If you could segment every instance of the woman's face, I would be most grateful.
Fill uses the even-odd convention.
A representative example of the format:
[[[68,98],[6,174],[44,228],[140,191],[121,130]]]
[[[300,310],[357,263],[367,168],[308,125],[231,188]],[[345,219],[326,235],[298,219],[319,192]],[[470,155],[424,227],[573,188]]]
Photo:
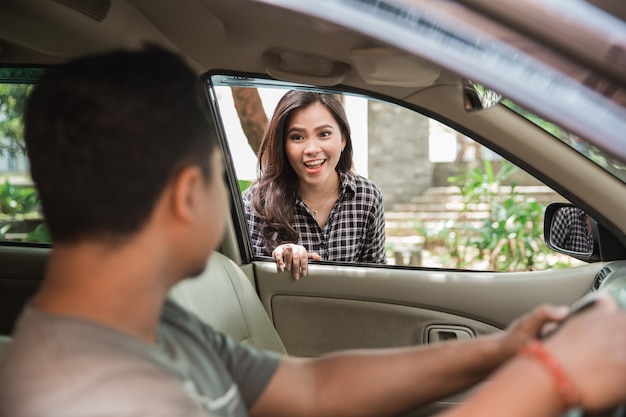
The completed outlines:
[[[325,106],[317,102],[307,107],[296,111],[292,116],[290,121],[286,127],[285,151],[290,164],[298,176],[300,186],[316,186],[326,184],[330,181],[336,181],[337,175],[335,169],[339,161],[345,142],[339,126],[332,114]]]

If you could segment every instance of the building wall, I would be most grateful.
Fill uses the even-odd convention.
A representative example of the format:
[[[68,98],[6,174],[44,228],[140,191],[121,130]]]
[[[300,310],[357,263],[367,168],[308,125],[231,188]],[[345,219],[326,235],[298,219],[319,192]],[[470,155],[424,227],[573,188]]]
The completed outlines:
[[[29,166],[27,156],[21,153],[22,152],[16,153],[11,152],[7,149],[0,149],[0,173],[24,173],[29,170]]]
[[[396,204],[409,202],[411,197],[422,194],[426,189],[432,186],[433,174],[433,165],[429,160],[429,120],[426,116],[416,117],[415,113],[403,108],[371,100],[368,104],[368,119],[369,141],[368,168],[369,176],[382,190],[385,197],[385,208],[390,209]],[[418,141],[421,145],[406,147],[402,144]],[[412,182],[406,179],[413,178]]]

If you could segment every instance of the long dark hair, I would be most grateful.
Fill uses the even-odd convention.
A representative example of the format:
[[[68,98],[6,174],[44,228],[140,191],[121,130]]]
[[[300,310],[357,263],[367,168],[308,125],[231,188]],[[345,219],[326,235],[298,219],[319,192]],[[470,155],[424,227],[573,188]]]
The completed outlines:
[[[321,103],[333,116],[339,127],[346,144],[335,169],[338,173],[351,172],[353,168],[353,150],[349,125],[342,102],[337,95],[293,90],[286,93],[279,101],[266,131],[259,149],[259,171],[256,189],[251,201],[256,213],[262,220],[261,233],[264,239],[266,248],[270,251],[283,242],[297,242],[299,235],[291,223],[294,211],[294,203],[297,197],[298,177],[288,161],[285,149],[285,133],[291,119],[296,112],[317,103]]]

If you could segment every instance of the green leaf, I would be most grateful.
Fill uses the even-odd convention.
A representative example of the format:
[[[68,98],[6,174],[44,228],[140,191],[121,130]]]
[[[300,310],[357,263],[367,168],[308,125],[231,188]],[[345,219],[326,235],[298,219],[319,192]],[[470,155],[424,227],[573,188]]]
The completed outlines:
[[[248,188],[249,188],[253,181],[247,180],[243,180],[239,179],[238,181],[240,190],[242,193]]]

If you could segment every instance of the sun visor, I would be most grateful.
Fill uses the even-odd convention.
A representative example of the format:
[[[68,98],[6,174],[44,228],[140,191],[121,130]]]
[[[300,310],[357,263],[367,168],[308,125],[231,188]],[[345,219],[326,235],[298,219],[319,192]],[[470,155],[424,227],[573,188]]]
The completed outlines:
[[[390,50],[385,48],[360,48],[351,50],[351,56],[353,63],[360,75],[368,85],[374,85],[408,87],[426,87],[432,85],[441,73],[441,69],[427,62],[399,51]]]

